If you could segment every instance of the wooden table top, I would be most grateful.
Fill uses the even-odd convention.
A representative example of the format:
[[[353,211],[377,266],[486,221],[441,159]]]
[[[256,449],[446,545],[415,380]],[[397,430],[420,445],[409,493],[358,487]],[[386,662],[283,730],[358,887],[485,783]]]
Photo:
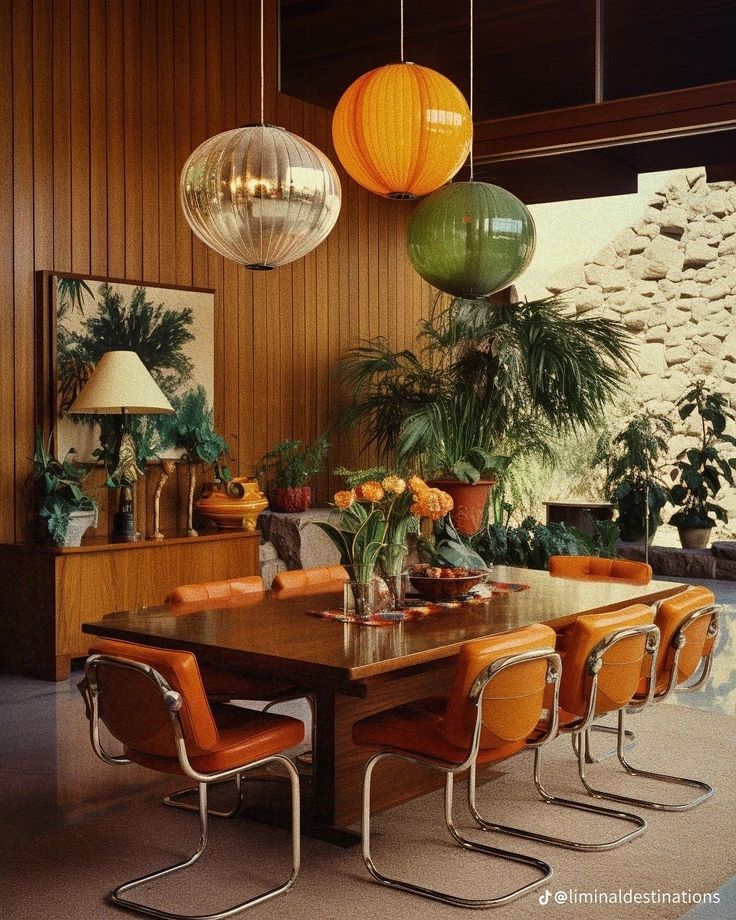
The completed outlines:
[[[352,625],[308,615],[307,611],[341,607],[343,597],[332,594],[278,600],[269,594],[247,606],[222,610],[203,610],[177,615],[164,606],[112,614],[99,622],[82,624],[86,633],[148,644],[192,650],[201,661],[266,673],[282,670],[305,683],[342,685],[455,655],[465,641],[540,622],[560,627],[572,622],[579,614],[615,609],[637,602],[651,603],[676,592],[682,585],[653,581],[646,586],[551,577],[547,572],[496,566],[493,571],[493,580],[529,584],[529,589],[488,599],[485,603],[445,609],[422,620],[377,627]]]

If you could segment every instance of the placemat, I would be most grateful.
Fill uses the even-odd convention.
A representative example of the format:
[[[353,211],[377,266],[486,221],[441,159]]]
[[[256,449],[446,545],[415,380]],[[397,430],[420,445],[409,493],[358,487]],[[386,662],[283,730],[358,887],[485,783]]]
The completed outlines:
[[[418,620],[467,605],[481,604],[495,595],[504,595],[528,589],[530,585],[517,583],[488,582],[472,589],[467,595],[452,601],[436,601],[421,603],[406,603],[401,609],[377,612],[366,619],[359,618],[354,614],[346,613],[341,609],[334,609],[319,611],[308,611],[308,615],[357,625],[379,627]]]

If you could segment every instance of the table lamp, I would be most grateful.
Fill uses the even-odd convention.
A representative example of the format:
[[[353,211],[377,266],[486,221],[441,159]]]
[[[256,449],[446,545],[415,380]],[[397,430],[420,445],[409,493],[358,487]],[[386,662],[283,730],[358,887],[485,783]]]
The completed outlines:
[[[69,410],[69,414],[122,415],[122,425],[115,449],[115,471],[120,483],[119,509],[115,515],[111,537],[112,542],[134,542],[136,537],[133,509],[133,484],[141,473],[136,464],[136,447],[133,435],[127,428],[126,417],[131,414],[160,414],[173,413],[174,409],[137,354],[132,351],[111,351],[104,354]]]

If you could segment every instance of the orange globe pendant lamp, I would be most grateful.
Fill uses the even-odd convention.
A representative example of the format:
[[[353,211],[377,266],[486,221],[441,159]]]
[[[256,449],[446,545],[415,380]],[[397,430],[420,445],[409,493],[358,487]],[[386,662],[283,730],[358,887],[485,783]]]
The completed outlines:
[[[407,62],[390,64],[364,74],[349,87],[338,102],[333,119],[333,141],[338,158],[349,175],[369,191],[390,198],[411,199],[428,194],[448,182],[459,170],[467,158],[472,136],[472,124],[469,107],[460,90],[448,79],[432,69]]]
[[[472,138],[472,120],[469,107],[462,93],[452,82],[437,71],[403,60],[403,2],[401,12],[401,62],[387,65],[364,74],[347,89],[339,101],[333,116],[333,141],[338,158],[349,175],[369,191],[391,198],[411,199],[428,194],[446,183],[456,174],[467,158]]]

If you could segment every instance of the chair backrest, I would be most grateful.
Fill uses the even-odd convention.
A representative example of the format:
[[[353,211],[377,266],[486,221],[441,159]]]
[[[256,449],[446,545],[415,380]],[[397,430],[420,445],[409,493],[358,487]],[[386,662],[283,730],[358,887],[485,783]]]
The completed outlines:
[[[542,649],[554,651],[555,635],[553,630],[541,624],[535,624],[515,631],[469,642],[463,645],[459,653],[454,680],[443,721],[442,733],[451,744],[463,749],[470,748],[476,721],[476,708],[470,704],[469,693],[478,675],[490,665],[504,658]],[[547,659],[540,659],[514,665],[496,675],[486,686],[483,696],[483,723],[480,742],[480,748],[492,748],[529,738],[541,718],[547,684]]]
[[[599,644],[620,631],[633,627],[653,625],[654,617],[652,610],[642,603],[621,610],[579,616],[568,631],[567,651],[564,658],[560,688],[560,707],[568,712],[582,717],[588,713],[592,680],[589,662],[591,655]],[[619,710],[628,704],[637,691],[646,656],[647,635],[635,635],[614,643],[603,655],[601,667],[597,674],[596,714]]]
[[[332,565],[298,570],[284,571],[277,574],[272,582],[271,589],[275,597],[282,598],[297,596],[305,596],[338,591],[342,591],[344,583],[349,577],[347,571],[340,565]]]
[[[586,556],[552,556],[549,560],[549,571],[552,576],[598,580],[618,580],[633,584],[641,585],[650,583],[652,576],[652,568],[648,564],[635,561]]]
[[[87,677],[99,687],[98,704],[100,718],[112,735],[127,749],[163,757],[177,757],[177,752],[171,718],[162,693],[155,680],[141,671],[118,665],[104,659],[88,661]],[[205,692],[195,656],[189,652],[156,648],[116,640],[95,639],[88,654],[114,657],[146,665],[154,669],[183,698],[179,715],[188,757],[205,754],[213,750],[220,737]]]
[[[259,575],[225,580],[181,585],[171,590],[166,597],[165,603],[177,612],[189,611],[197,607],[207,607],[211,609],[219,609],[238,606],[266,596],[263,580]]]
[[[696,611],[703,609],[706,614],[692,620],[682,631],[685,641],[680,650],[677,663],[677,685],[691,678],[703,658],[712,653],[714,636],[709,636],[708,632],[711,621],[711,613],[706,612],[715,605],[715,596],[708,588],[701,586],[690,586],[687,590],[662,602],[657,611],[655,622],[660,630],[660,646],[657,661],[657,690],[669,682],[675,658],[676,649],[673,643],[676,639],[681,625]]]

